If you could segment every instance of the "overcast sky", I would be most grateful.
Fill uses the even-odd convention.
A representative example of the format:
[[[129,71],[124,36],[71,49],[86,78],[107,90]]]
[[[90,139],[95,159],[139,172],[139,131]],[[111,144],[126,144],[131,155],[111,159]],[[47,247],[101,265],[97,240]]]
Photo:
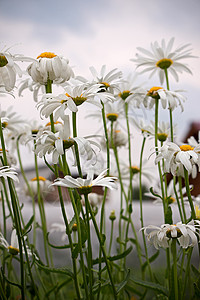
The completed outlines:
[[[89,67],[92,65],[99,70],[102,65],[107,64],[107,70],[117,67],[125,73],[135,72],[135,64],[129,60],[134,57],[138,46],[149,49],[150,43],[156,40],[160,42],[163,37],[168,41],[171,37],[175,36],[175,46],[191,42],[193,50],[193,54],[200,57],[200,41],[199,37],[200,27],[199,15],[200,9],[200,0],[194,0],[112,0],[102,1],[88,0],[76,0],[72,1],[60,0],[55,1],[49,0],[0,0],[0,25],[1,47],[14,45],[11,53],[19,53],[36,58],[42,52],[48,51],[68,57],[76,75],[82,75],[90,79]],[[185,106],[184,114],[180,114],[180,110],[176,113],[178,124],[181,128],[180,134],[184,134],[190,121],[200,121],[199,115],[200,107],[200,58],[186,60],[194,75],[182,74],[178,84],[171,80],[170,84],[173,89],[187,89],[188,100]],[[7,97],[5,102],[1,97],[2,109],[12,104],[16,110],[30,118],[37,112],[30,92],[25,92],[23,98],[15,100]],[[149,87],[161,85],[155,76],[149,83]],[[148,75],[141,76],[141,81],[148,80]]]

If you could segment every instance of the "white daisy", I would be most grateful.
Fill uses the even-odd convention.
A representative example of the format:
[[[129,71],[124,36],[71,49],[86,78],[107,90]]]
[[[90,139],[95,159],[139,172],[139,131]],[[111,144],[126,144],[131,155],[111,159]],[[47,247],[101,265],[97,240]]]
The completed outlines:
[[[20,85],[18,90],[18,94],[21,98],[23,92],[25,89],[29,89],[29,91],[33,92],[33,98],[35,102],[38,102],[39,92],[40,90],[42,95],[43,94],[45,93],[45,86],[40,84],[41,83],[35,82],[31,79],[33,78],[28,78],[20,82]]]
[[[14,229],[11,234],[11,241],[10,245],[4,237],[2,233],[0,231],[0,245],[1,245],[5,248],[6,248],[9,253],[13,255],[18,255],[20,251],[19,252],[19,247],[18,238],[16,232],[16,230]],[[32,256],[32,252],[31,251],[26,244],[26,248],[28,256]],[[22,249],[23,254],[25,253],[24,249]]]
[[[12,107],[8,107],[8,109],[4,111],[3,109],[2,111],[0,106],[0,119],[2,124],[2,128],[5,130],[8,130],[13,132],[16,134],[21,131],[20,130],[24,129],[25,124],[27,124],[27,122],[21,119],[21,117],[15,112],[11,110],[13,109]]]
[[[69,61],[68,59],[61,56],[59,56],[51,52],[45,52],[41,54],[37,57],[37,61],[33,62],[32,64],[28,66],[27,71],[28,73],[32,78],[34,82],[44,85],[47,83],[48,79],[55,82],[60,83],[64,82],[68,80],[73,76],[74,76],[73,72],[70,66],[69,65]]]
[[[8,166],[2,166],[4,167],[0,167],[0,179],[1,177],[5,179],[9,178],[17,182],[19,182],[19,180],[17,176],[17,172],[15,172],[15,169]],[[0,191],[2,188],[2,184],[0,181]]]
[[[101,69],[99,74],[96,69],[92,66],[91,65],[90,70],[93,76],[93,83],[101,84],[100,85],[102,91],[107,91],[113,93],[114,93],[114,89],[118,89],[118,85],[120,81],[121,83],[122,72],[115,69],[112,70],[107,73],[106,72],[106,65],[102,65]]]
[[[109,148],[113,149],[113,144],[114,146],[115,147],[121,147],[126,146],[128,142],[128,138],[127,136],[122,130],[118,129],[118,125],[115,125],[113,129],[113,140],[111,140],[111,133],[109,129],[108,132],[108,138]],[[105,150],[106,150],[106,141],[104,137],[103,137],[101,141],[102,149]]]
[[[190,44],[186,44],[172,50],[174,42],[174,38],[171,38],[169,42],[166,44],[164,38],[161,42],[160,46],[157,41],[151,44],[151,51],[145,49],[140,47],[137,48],[141,54],[136,53],[136,58],[130,60],[137,64],[137,68],[142,67],[145,69],[141,73],[147,72],[151,72],[150,77],[151,77],[156,73],[158,73],[160,81],[162,85],[164,81],[164,70],[167,69],[168,71],[174,78],[177,82],[179,80],[178,73],[186,72],[192,74],[191,70],[187,66],[187,65],[180,62],[181,60],[195,57],[191,55],[191,48],[187,48],[191,45]]]
[[[103,201],[103,197],[105,196],[95,193],[94,194],[93,192],[89,194],[88,197],[89,202],[92,207],[96,207]],[[82,195],[81,203],[82,201],[82,205],[85,205],[85,199]]]
[[[78,145],[78,149],[81,156],[85,156],[87,160],[91,160],[95,154],[95,152],[91,146],[92,144],[99,148],[100,150],[100,146],[95,142],[91,140],[87,140],[86,138],[79,137],[71,138],[70,130],[69,117],[70,116],[65,116],[64,120],[64,124],[63,126],[58,132],[54,133],[50,131],[44,131],[41,136],[40,134],[36,141],[36,147],[35,152],[39,157],[43,157],[47,154],[52,154],[52,161],[55,165],[58,162],[59,156],[64,154],[64,153],[70,149],[71,149],[75,158],[74,148],[75,147],[73,147],[75,143]]]
[[[162,148],[161,146],[160,152],[156,158],[155,163],[163,159],[165,160],[165,170],[166,172],[170,172],[175,176],[183,176],[184,178],[184,171],[183,167],[187,170],[189,175],[191,174],[193,178],[195,178],[197,174],[197,169],[196,165],[200,166],[200,147],[199,143],[196,147],[192,147],[189,145],[183,145],[179,146],[176,144],[171,142],[167,142]]]
[[[148,227],[144,227],[140,230],[144,230],[144,233],[149,241],[152,241],[155,248],[158,249],[159,247],[168,248],[172,240],[173,239],[177,239],[177,240],[182,248],[194,247],[198,242],[197,235],[199,238],[199,234],[196,229],[200,226],[198,225],[192,225],[192,223],[184,224],[183,225],[181,221],[176,224],[171,225],[169,224],[164,224],[160,227],[152,225],[146,226]]]
[[[114,177],[106,177],[107,171],[108,170],[105,170],[101,173],[94,180],[94,173],[91,169],[87,174],[87,175],[86,179],[80,178],[81,177],[77,178],[76,179],[68,175],[63,178],[57,178],[53,184],[54,185],[70,188],[77,188],[81,194],[88,194],[92,192],[92,187],[95,186],[100,186],[107,187],[111,189],[116,189],[117,187],[115,181],[118,178]]]
[[[42,176],[39,176],[39,181],[40,193],[44,195],[45,194],[49,192],[50,192],[49,187],[52,183],[53,182],[49,180]],[[38,188],[37,185],[38,185],[37,181],[37,177],[35,177],[30,180],[29,181],[29,185],[32,191],[34,196],[37,196],[38,192]],[[31,196],[27,187],[26,185],[24,188],[26,195],[27,195]]]
[[[167,197],[165,197],[164,201],[168,203],[168,205],[170,205],[177,204],[176,197],[174,189],[174,187],[173,178],[169,183],[167,187]],[[154,189],[153,190],[154,195],[150,192],[145,193],[145,195],[152,199],[156,199],[152,202],[155,204],[161,204],[163,203],[162,198],[162,194],[161,187],[159,186]],[[186,194],[186,189],[187,188],[183,187],[180,194],[179,185],[179,183],[177,183],[175,187],[176,187],[177,194],[179,199],[180,199],[182,193],[184,203],[188,203],[188,198]],[[192,187],[192,185],[190,185],[190,190]],[[163,183],[164,185],[164,182]],[[157,195],[159,196],[156,196]]]
[[[18,65],[17,66],[16,61],[33,61],[33,59],[25,57],[21,55],[12,55],[9,51],[9,49],[5,49],[5,50],[0,52],[0,88],[3,89],[8,92],[11,92],[15,86],[16,80],[16,75],[22,76],[22,71]]]
[[[166,108],[174,110],[177,106],[181,106],[181,111],[185,110],[182,103],[186,101],[186,97],[185,97],[179,92],[184,92],[183,90],[179,90],[173,91],[165,90],[161,87],[157,87],[155,86],[148,90],[143,89],[141,89],[135,92],[135,94],[131,97],[136,97],[136,99],[141,96],[141,100],[140,103],[143,103],[144,107],[150,109],[155,105],[156,100],[160,100],[163,109],[167,109]],[[128,101],[128,100],[129,99],[125,100]]]

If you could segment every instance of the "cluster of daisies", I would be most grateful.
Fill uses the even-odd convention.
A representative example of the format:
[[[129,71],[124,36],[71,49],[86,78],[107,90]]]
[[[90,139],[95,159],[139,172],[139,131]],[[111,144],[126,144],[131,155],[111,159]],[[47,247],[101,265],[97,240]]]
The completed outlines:
[[[76,114],[86,102],[96,106],[96,111],[90,114],[90,117],[102,118],[102,110],[104,111],[108,134],[108,144],[111,149],[115,147],[127,147],[128,137],[122,125],[125,118],[126,108],[129,108],[129,121],[138,128],[144,136],[150,138],[155,136],[155,126],[153,122],[146,124],[143,119],[134,117],[136,109],[153,109],[157,100],[159,100],[163,109],[168,109],[172,111],[178,107],[183,111],[183,104],[186,99],[181,90],[172,91],[160,86],[145,88],[136,84],[136,77],[131,74],[124,78],[121,71],[114,69],[107,73],[105,64],[98,73],[94,67],[90,67],[92,81],[79,76],[75,76],[67,58],[50,52],[45,52],[39,55],[36,60],[19,55],[12,55],[8,48],[0,53],[0,93],[14,94],[17,75],[22,77],[23,73],[17,62],[29,62],[30,64],[27,68],[27,79],[23,80],[19,89],[20,96],[26,88],[33,92],[34,100],[42,118],[52,118],[53,121],[43,126],[23,120],[14,112],[9,109],[5,111],[0,111],[0,116],[7,149],[7,159],[9,166],[2,165],[0,172],[0,178],[9,177],[17,181],[17,174],[11,166],[15,160],[13,155],[18,141],[24,144],[33,142],[35,155],[46,160],[46,155],[51,155],[52,164],[58,164],[68,152],[72,157],[73,165],[77,165],[76,149],[78,149],[84,173],[86,173],[86,179],[73,177],[68,175],[63,178],[57,178],[53,184],[40,176],[31,180],[31,189],[36,190],[37,180],[41,185],[41,189],[46,188],[50,185],[78,189],[81,194],[90,194],[93,186],[103,186],[111,189],[116,188],[117,172],[116,166],[110,168],[109,172],[110,176],[106,176],[108,172],[100,154],[95,153],[106,148],[104,136],[81,137],[71,133],[69,113]],[[138,69],[143,68],[141,73],[150,72],[150,76],[158,73],[161,85],[163,85],[166,70],[178,82],[178,74],[184,72],[191,73],[190,69],[182,60],[193,57],[189,44],[174,49],[174,37],[167,44],[163,39],[160,46],[157,42],[151,44],[151,51],[138,47],[139,52],[132,61],[136,64]],[[156,164],[164,160],[165,164],[165,172],[170,172],[175,176],[184,176],[184,168],[194,179],[200,166],[200,144],[193,139],[189,139],[189,144],[180,146],[170,141],[170,125],[160,121],[158,125],[157,139],[164,144],[159,151],[155,161]],[[171,239],[176,238],[182,247],[193,246],[197,241],[197,228],[200,222],[196,221],[193,225],[178,223],[174,225],[164,225],[160,228],[149,227],[143,228],[149,239],[153,239],[153,243],[156,247],[160,246],[167,247]],[[144,167],[141,171],[138,166],[133,164],[131,168],[134,179],[140,173],[150,181],[152,180],[152,170]],[[122,178],[126,179],[130,168],[126,163],[122,163]],[[52,86],[59,86],[64,91],[58,94],[52,91]],[[150,229],[155,229],[150,233],[146,233]],[[93,174],[99,174],[95,179]],[[94,138],[99,138],[98,143]]]

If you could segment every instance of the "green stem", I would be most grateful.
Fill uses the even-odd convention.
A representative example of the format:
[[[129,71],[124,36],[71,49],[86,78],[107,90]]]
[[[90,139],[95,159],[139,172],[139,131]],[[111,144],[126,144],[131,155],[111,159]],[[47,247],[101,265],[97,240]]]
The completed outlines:
[[[107,269],[107,270],[109,277],[113,292],[114,298],[115,299],[117,300],[117,295],[114,283],[112,276],[112,274],[110,268],[109,262],[107,258],[107,257],[103,244],[102,240],[102,236],[100,234],[98,226],[96,222],[96,220],[92,209],[88,200],[88,199],[85,200],[88,202],[88,206],[89,212],[91,216],[93,223],[99,242],[103,255]]]
[[[111,227],[110,240],[108,254],[109,257],[111,255],[111,251],[113,238],[113,234],[114,224],[114,220],[111,220]]]
[[[179,296],[178,298],[178,286],[177,269],[177,265],[176,248],[176,238],[172,239],[172,241],[171,248],[173,260],[173,280],[174,294],[174,298],[172,299],[177,300],[178,300]]]
[[[171,142],[173,142],[173,121],[172,110],[173,109],[169,108],[170,118],[170,123],[171,137]],[[169,86],[169,82],[168,73],[167,69],[164,69],[165,76],[167,88],[167,90],[170,90]]]
[[[182,186],[182,178],[180,175],[178,178],[179,186],[179,190],[181,198],[181,202],[182,208],[184,219],[184,223],[188,222],[187,221],[187,217],[186,215],[185,208],[183,199]]]
[[[185,184],[186,190],[189,202],[191,209],[191,216],[194,221],[196,218],[195,210],[194,207],[190,191],[189,183],[189,179],[188,172],[185,168],[184,166],[184,170]]]
[[[28,191],[32,199],[33,215],[34,219],[33,224],[33,244],[35,248],[36,246],[36,220],[35,203],[34,195],[33,193],[30,186],[25,173],[24,170],[22,163],[19,147],[19,137],[17,140],[16,146],[17,144],[17,151],[18,159],[20,167],[21,173],[28,189]]]
[[[173,176],[173,182],[174,192],[175,194],[178,207],[180,216],[181,217],[181,221],[184,222],[183,216],[180,204],[178,195],[176,189],[176,176]]]

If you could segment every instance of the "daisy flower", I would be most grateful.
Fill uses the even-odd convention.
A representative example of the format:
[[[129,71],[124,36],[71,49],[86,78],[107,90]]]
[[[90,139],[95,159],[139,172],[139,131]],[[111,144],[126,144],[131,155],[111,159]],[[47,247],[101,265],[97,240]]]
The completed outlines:
[[[92,207],[97,207],[103,200],[104,196],[96,193],[91,192],[88,196],[88,198],[89,202]],[[82,195],[81,203],[82,201],[82,205],[85,205],[85,199]]]
[[[36,61],[29,65],[27,69],[28,74],[31,76],[34,82],[44,85],[47,83],[48,79],[55,82],[60,83],[64,82],[68,80],[73,76],[74,76],[73,72],[70,66],[69,65],[69,60],[66,58],[62,56],[57,55],[51,52],[46,52],[42,53],[38,56]]]
[[[109,148],[113,149],[113,144],[114,146],[115,147],[122,147],[127,145],[128,139],[126,134],[116,126],[113,129],[113,140],[111,140],[111,134],[109,129],[108,132],[108,138]],[[106,142],[104,136],[101,141],[102,149],[105,150],[106,150]]]
[[[161,147],[160,152],[156,158],[155,163],[163,159],[165,160],[165,170],[166,172],[170,172],[175,176],[183,176],[184,178],[184,168],[187,170],[189,175],[191,174],[194,179],[197,175],[197,169],[196,165],[200,166],[200,147],[199,143],[196,147],[192,147],[189,145],[183,145],[179,146],[176,144],[172,142],[168,142],[163,146]]]
[[[168,139],[170,139],[171,141],[170,135],[171,137],[170,124],[168,122],[160,121],[158,123],[158,130],[157,135],[158,139],[160,142],[164,142]],[[155,123],[154,121],[150,121],[149,130],[150,136],[153,137],[155,136]],[[175,132],[176,130],[176,125],[173,126],[174,130]]]
[[[99,148],[100,150],[100,147],[96,142],[80,137],[71,138],[70,129],[69,116],[66,115],[64,119],[64,124],[63,126],[58,132],[54,133],[50,131],[45,131],[40,135],[36,141],[36,145],[35,152],[40,158],[46,155],[47,154],[52,154],[52,161],[55,165],[58,162],[59,156],[64,154],[64,153],[70,149],[71,149],[73,153],[75,159],[74,146],[75,142],[78,146],[79,152],[81,156],[86,156],[88,161],[92,159],[95,152],[92,148],[91,146],[92,144]]]
[[[186,44],[182,46],[178,47],[173,50],[174,42],[174,38],[171,38],[167,45],[164,39],[161,42],[161,46],[157,41],[151,44],[151,51],[145,49],[140,47],[137,48],[141,54],[136,53],[136,58],[130,60],[137,64],[137,68],[142,67],[144,70],[140,73],[151,72],[150,77],[151,77],[156,73],[158,73],[161,84],[164,82],[165,70],[167,70],[174,78],[177,82],[179,80],[178,73],[186,72],[192,74],[191,70],[187,67],[188,66],[180,61],[189,58],[195,57],[191,55],[191,51],[190,44]]]
[[[13,55],[9,52],[9,48],[2,51],[0,53],[0,88],[3,88],[5,91],[10,92],[12,91],[15,86],[16,81],[16,77],[18,74],[21,78],[22,74],[22,70],[20,68],[16,63],[16,61],[33,61],[33,59],[19,55]]]
[[[17,182],[19,182],[19,180],[17,176],[17,172],[15,172],[15,169],[8,166],[2,166],[4,167],[0,167],[0,178],[4,178],[5,179],[9,178]],[[0,191],[2,188],[3,187],[1,181],[0,183]]]
[[[167,187],[167,197],[165,197],[164,201],[168,203],[168,205],[170,205],[177,204],[176,197],[174,189],[174,187],[173,178],[169,183]],[[155,193],[153,194],[151,192],[145,193],[145,195],[152,199],[156,199],[152,202],[155,204],[161,204],[163,203],[162,198],[162,193],[160,185],[159,187],[155,188],[156,189],[152,191]],[[187,203],[186,200],[188,200],[188,198],[186,194],[186,189],[187,188],[183,187],[180,194],[179,188],[179,184],[177,183],[175,187],[176,187],[177,194],[179,199],[181,198],[181,193],[183,196],[183,201]],[[190,190],[192,187],[192,185],[190,185]],[[155,194],[159,195],[158,196],[154,195]]]
[[[118,85],[120,81],[121,83],[122,72],[117,70],[116,68],[106,73],[106,65],[102,65],[101,69],[99,74],[96,69],[92,66],[91,65],[90,70],[93,76],[93,83],[100,84],[101,90],[103,91],[107,91],[113,93],[114,93],[114,89],[118,89]]]
[[[160,227],[152,225],[146,226],[148,227],[144,227],[140,230],[144,230],[144,233],[149,241],[153,242],[154,247],[159,250],[159,247],[168,248],[172,240],[173,239],[177,239],[178,242],[181,247],[185,249],[189,247],[194,247],[198,242],[197,235],[199,238],[199,234],[195,228],[200,226],[198,225],[193,225],[189,223],[184,225],[181,221],[176,224],[164,224]]]
[[[80,178],[81,177],[77,178],[76,179],[68,175],[63,178],[59,178],[55,180],[55,182],[51,185],[54,185],[69,188],[77,188],[81,195],[82,194],[88,194],[92,192],[92,187],[95,186],[101,186],[106,187],[112,189],[116,189],[117,187],[115,181],[118,178],[114,177],[106,177],[107,171],[108,170],[105,170],[101,173],[94,180],[94,172],[91,170],[88,171],[86,179]]]
[[[13,108],[12,107],[8,107],[8,109],[4,111],[3,109],[2,111],[0,106],[0,118],[2,125],[2,127],[4,130],[8,130],[16,133],[23,129],[26,123],[25,121],[21,119],[19,115],[17,115],[17,113],[12,111]]]
[[[119,94],[118,92],[117,98],[121,100],[122,102],[126,101],[127,103],[131,103],[134,107],[139,108],[141,103],[141,99],[140,95],[136,96],[135,93],[139,91],[141,88],[141,86],[137,86],[135,83],[137,76],[130,73],[124,80],[125,81],[121,81],[118,86]]]
[[[2,233],[0,231],[0,245],[4,247],[10,254],[14,255],[18,255],[20,251],[19,252],[19,247],[18,238],[16,232],[16,230],[14,229],[11,234],[11,241],[10,245],[4,237]],[[29,249],[27,245],[26,248],[28,256],[32,256],[32,253],[30,249]],[[25,253],[24,249],[23,248],[22,251],[24,255]]]
[[[49,188],[49,186],[53,183],[44,177],[42,176],[40,176],[38,177],[39,181],[40,193],[43,194],[48,193],[50,191]],[[38,192],[38,186],[37,177],[35,177],[30,180],[29,181],[29,185],[32,191],[34,196],[37,196]],[[27,187],[27,186],[24,187],[25,191],[26,195],[27,195],[31,196]]]
[[[33,98],[35,102],[38,102],[39,92],[40,90],[42,95],[43,94],[45,93],[45,86],[40,84],[41,83],[35,82],[31,79],[33,78],[28,78],[22,81],[21,81],[19,86],[18,93],[19,97],[21,97],[24,90],[27,89],[32,92],[33,92]]]
[[[160,100],[163,109],[167,108],[173,110],[178,106],[180,106],[182,112],[184,109],[183,104],[186,100],[186,96],[185,98],[180,92],[184,92],[183,90],[179,90],[173,91],[165,90],[161,87],[154,86],[148,90],[142,89],[144,90],[141,89],[135,92],[135,94],[131,97],[137,97],[135,98],[141,97],[141,99],[140,103],[143,103],[144,107],[150,109],[152,109],[155,104],[156,100]],[[125,101],[128,102],[128,99]]]
[[[152,135],[152,134],[150,130],[151,130],[150,124],[142,118],[137,118],[130,116],[129,120],[130,120],[135,127],[141,132],[143,136],[147,138],[148,137]]]

